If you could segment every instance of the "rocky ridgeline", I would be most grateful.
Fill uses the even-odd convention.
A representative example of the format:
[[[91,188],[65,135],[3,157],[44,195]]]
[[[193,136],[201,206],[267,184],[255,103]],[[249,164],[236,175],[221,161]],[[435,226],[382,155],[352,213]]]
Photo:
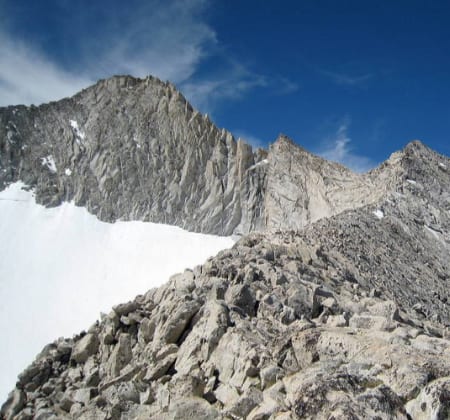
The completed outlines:
[[[78,419],[300,419],[448,419],[450,415],[450,316],[449,309],[450,237],[450,161],[415,141],[386,165],[396,165],[401,158],[407,178],[400,187],[375,203],[322,220],[300,230],[253,233],[241,239],[232,249],[223,251],[203,265],[172,277],[168,283],[114,309],[85,332],[71,339],[60,339],[46,347],[31,366],[20,375],[17,386],[2,409],[6,418],[23,419],[73,418]]]
[[[401,185],[406,176],[402,156],[392,159],[380,169],[368,174],[356,174],[341,165],[329,162],[307,152],[282,135],[267,151],[260,149],[255,151],[243,141],[236,141],[228,131],[219,129],[205,116],[194,110],[174,86],[154,78],[137,79],[124,75],[101,81],[71,98],[37,107],[13,106],[0,109],[0,189],[19,179],[35,190],[37,201],[48,206],[55,206],[64,201],[73,201],[105,221],[126,220],[142,220],[176,225],[192,231],[225,235],[263,231],[267,228],[296,229],[320,219],[375,202],[385,194]]]

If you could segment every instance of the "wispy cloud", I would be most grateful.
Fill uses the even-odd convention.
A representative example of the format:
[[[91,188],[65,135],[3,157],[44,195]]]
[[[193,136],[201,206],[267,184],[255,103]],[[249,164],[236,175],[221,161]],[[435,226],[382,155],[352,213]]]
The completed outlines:
[[[348,132],[350,124],[350,118],[345,118],[339,126],[335,134],[326,139],[323,146],[318,152],[318,154],[326,159],[340,163],[346,166],[356,172],[366,172],[376,166],[376,162],[366,156],[359,155],[353,152],[350,138]]]
[[[108,15],[109,20],[97,23],[103,29],[100,34],[80,33],[79,38],[73,40],[73,55],[69,70],[60,62],[51,59],[38,45],[29,43],[4,31],[0,33],[0,105],[23,103],[40,103],[61,98],[72,94],[101,78],[119,74],[129,74],[140,77],[151,74],[163,79],[179,83],[189,79],[195,72],[203,58],[209,54],[216,44],[216,33],[202,19],[201,13],[207,2],[203,0],[181,0],[171,1],[151,0],[147,2],[139,2],[138,8],[122,12],[130,14],[123,20],[115,12]],[[88,19],[85,12],[77,10],[81,19]]]
[[[274,85],[276,93],[280,95],[285,95],[294,93],[298,91],[300,87],[299,88],[299,84],[285,77],[278,77],[274,79]]]
[[[357,86],[362,85],[374,77],[373,73],[368,73],[357,75],[351,75],[343,73],[335,72],[330,71],[320,70],[320,73],[332,80],[335,84],[346,86]]]
[[[55,51],[44,50],[37,41],[15,35],[5,29],[14,25],[3,24],[0,33],[0,105],[41,103],[71,95],[99,79],[118,74],[129,74],[139,77],[144,77],[150,74],[175,83],[189,100],[202,111],[211,113],[222,100],[238,100],[254,89],[263,88],[283,94],[291,93],[298,88],[296,84],[284,77],[259,74],[230,54],[221,46],[216,33],[205,17],[211,4],[211,0],[131,0],[131,7],[123,8],[112,5],[107,9],[94,2],[82,1],[83,7],[74,8],[71,1],[58,2],[56,8],[67,27],[72,28],[77,21],[82,31],[69,30],[61,35],[64,39],[64,56],[60,57]]]
[[[72,95],[82,88],[90,84],[94,80],[86,76],[80,76],[66,71],[50,61],[45,55],[34,50],[22,42],[13,39],[6,34],[0,32],[0,43],[1,47],[0,60],[0,105],[6,105],[23,103],[28,104],[37,104]]]
[[[107,34],[100,44],[100,64],[104,71],[113,71],[120,74],[131,74],[139,77],[143,77],[149,74],[178,83],[188,80],[196,71],[202,60],[213,52],[217,41],[215,31],[204,21],[202,13],[207,6],[207,0],[175,0],[170,1],[152,0],[140,4],[128,17],[129,25],[123,28],[121,20],[109,22]],[[98,52],[95,57],[89,57],[89,68],[92,73],[98,68]]]
[[[218,74],[210,78],[199,78],[187,81],[181,84],[180,88],[193,105],[202,111],[207,112],[213,112],[216,105],[223,99],[234,100],[242,98],[246,93],[255,88],[268,86],[269,82],[266,76],[254,73],[243,66],[232,62],[228,64],[227,72]]]

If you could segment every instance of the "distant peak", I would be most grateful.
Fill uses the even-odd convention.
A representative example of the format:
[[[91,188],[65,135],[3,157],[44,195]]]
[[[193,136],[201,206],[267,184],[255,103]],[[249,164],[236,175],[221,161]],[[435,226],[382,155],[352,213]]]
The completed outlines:
[[[275,142],[275,144],[278,143],[286,143],[294,145],[295,143],[291,138],[286,135],[282,133],[280,133],[277,138]]]
[[[175,87],[169,82],[165,82],[158,78],[151,75],[149,75],[144,78],[140,78],[129,75],[115,75],[106,79],[102,79],[97,82],[96,85],[112,87],[117,88],[129,88],[140,85],[153,85],[168,86],[175,90]]]
[[[281,133],[273,144],[272,147],[273,147],[277,150],[282,151],[282,150],[287,151],[295,149],[296,150],[301,152],[305,154],[305,153],[312,156],[312,153],[296,143],[296,142],[286,135]]]
[[[291,138],[286,135],[281,133],[273,144],[272,147],[279,150],[287,150],[292,148],[292,147],[300,149],[303,149],[295,143]]]
[[[432,155],[436,153],[421,141],[419,140],[413,140],[406,145],[402,151],[404,155],[409,156],[413,156],[423,158],[424,156],[428,156]]]
[[[420,140],[417,139],[410,142],[405,146],[404,150],[412,150],[425,149],[428,147]]]

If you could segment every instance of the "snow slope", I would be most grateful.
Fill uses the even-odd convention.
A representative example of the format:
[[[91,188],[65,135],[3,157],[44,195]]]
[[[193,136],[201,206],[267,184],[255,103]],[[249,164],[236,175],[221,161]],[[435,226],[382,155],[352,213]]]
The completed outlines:
[[[232,238],[193,233],[171,226],[140,222],[118,222],[111,224],[102,222],[82,208],[66,203],[56,208],[48,209],[36,204],[32,193],[22,190],[23,184],[16,183],[0,193],[0,376],[0,404],[6,400],[7,393],[13,389],[17,374],[25,368],[44,345],[61,336],[71,336],[92,324],[99,316],[100,311],[109,312],[112,305],[129,300],[153,287],[160,285],[173,274],[202,263],[220,250],[232,246],[234,242]]]

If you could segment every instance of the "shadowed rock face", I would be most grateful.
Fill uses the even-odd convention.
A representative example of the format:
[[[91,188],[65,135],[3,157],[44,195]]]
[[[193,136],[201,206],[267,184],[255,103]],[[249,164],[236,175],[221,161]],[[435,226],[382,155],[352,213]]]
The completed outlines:
[[[357,418],[446,419],[450,417],[450,287],[450,161],[415,141],[373,171],[361,175],[308,153],[282,135],[267,152],[254,152],[243,143],[235,143],[231,136],[191,110],[173,88],[154,79],[115,78],[101,83],[68,100],[34,109],[2,109],[2,130],[15,131],[4,115],[17,117],[15,134],[2,133],[0,159],[4,169],[2,183],[20,179],[36,187],[41,201],[55,206],[60,200],[73,198],[107,220],[138,217],[175,223],[194,230],[223,233],[257,231],[242,238],[232,249],[223,251],[200,267],[173,276],[168,283],[117,307],[86,331],[70,339],[60,339],[47,346],[21,376],[1,411],[7,419],[57,418],[98,419],[221,419],[353,419]],[[43,114],[59,128],[40,138],[30,127],[32,113]],[[146,128],[139,132],[148,137],[133,139],[137,120]],[[141,150],[149,152],[147,163],[139,163]],[[147,105],[132,102],[138,91]],[[147,121],[154,121],[155,132],[148,129]],[[77,125],[61,126],[78,117]],[[79,109],[75,117],[66,110]],[[143,94],[150,89],[155,97]],[[48,121],[45,130],[54,130]],[[51,146],[41,138],[52,139]]]

